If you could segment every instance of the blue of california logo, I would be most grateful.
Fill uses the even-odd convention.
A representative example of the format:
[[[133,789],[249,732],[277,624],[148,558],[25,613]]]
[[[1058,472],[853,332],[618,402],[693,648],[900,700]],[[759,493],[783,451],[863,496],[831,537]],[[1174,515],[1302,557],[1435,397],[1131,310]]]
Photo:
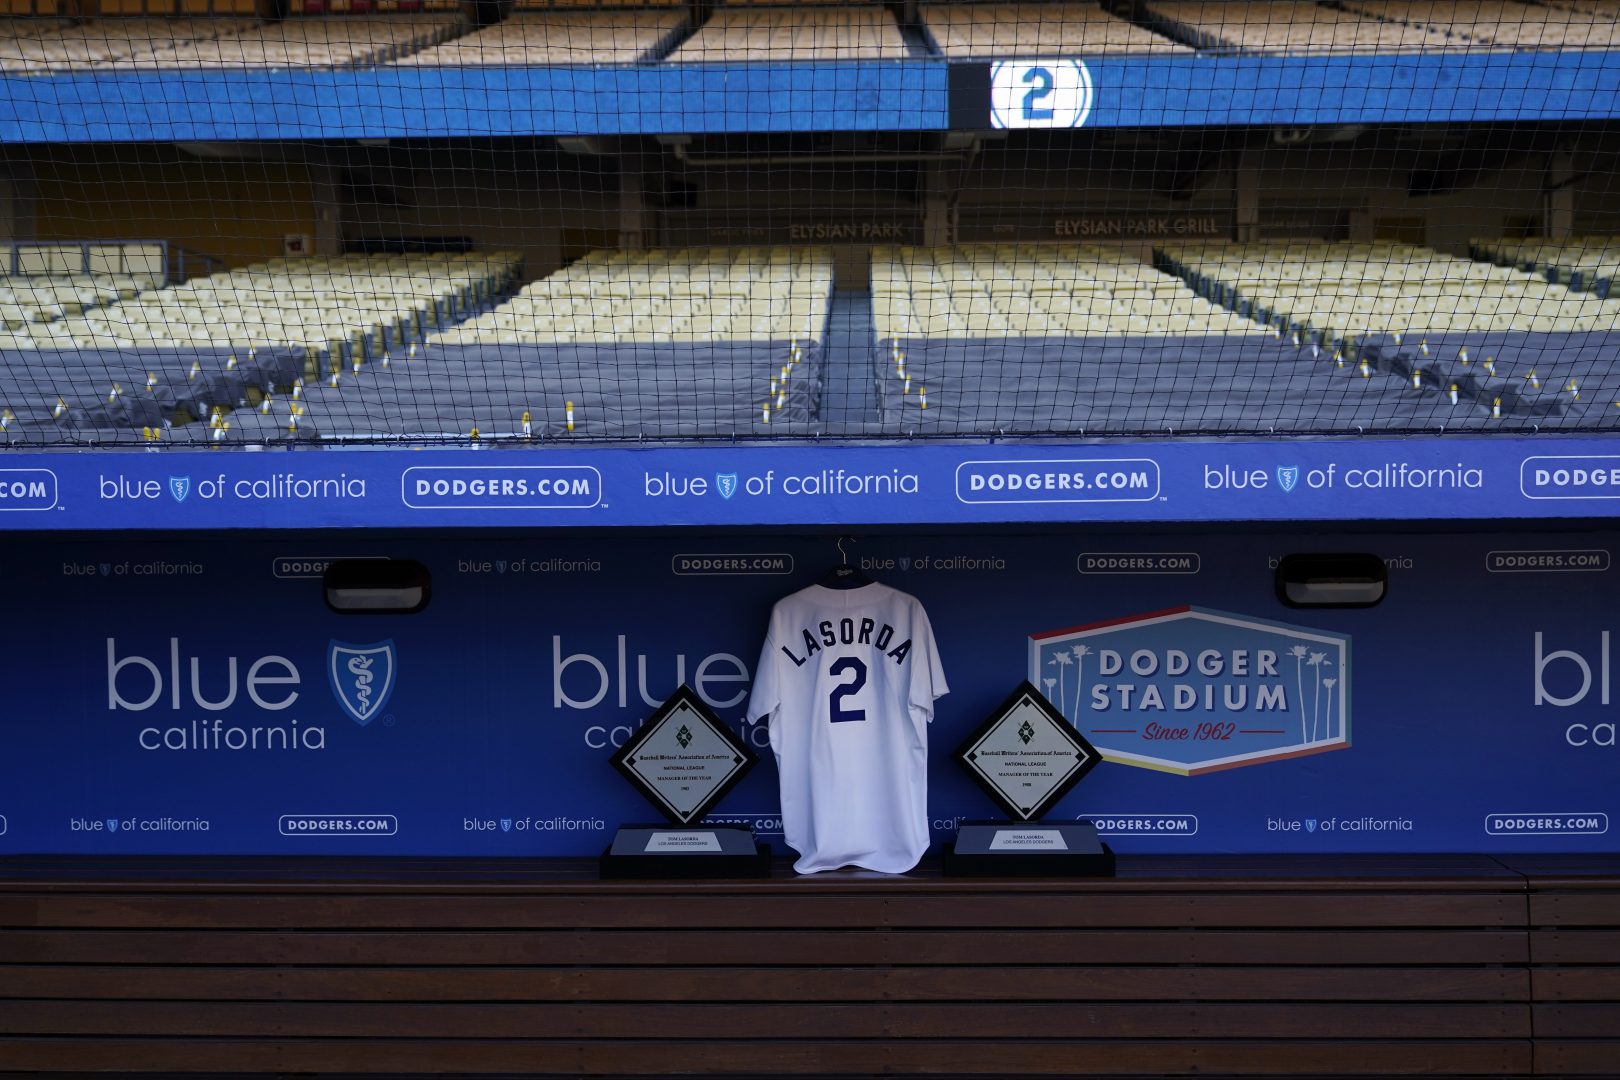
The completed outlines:
[[[728,500],[732,498],[738,489],[738,474],[734,473],[727,474],[716,474],[716,487],[723,498]]]
[[[1276,475],[1279,485],[1285,493],[1291,493],[1297,485],[1300,473],[1299,466],[1277,466]]]
[[[367,726],[385,706],[394,688],[397,668],[394,643],[390,640],[366,645],[353,645],[332,640],[329,644],[327,668],[334,699],[359,726]]]
[[[170,476],[168,481],[170,493],[176,502],[184,502],[190,493],[191,489],[191,478],[187,476]]]
[[[117,832],[119,825],[119,819],[115,817],[107,818],[105,822],[108,832]]]

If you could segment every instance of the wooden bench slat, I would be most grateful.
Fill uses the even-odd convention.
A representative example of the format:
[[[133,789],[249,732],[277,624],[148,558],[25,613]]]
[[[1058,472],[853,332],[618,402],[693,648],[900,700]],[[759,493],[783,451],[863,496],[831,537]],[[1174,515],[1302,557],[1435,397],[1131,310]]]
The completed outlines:
[[[938,862],[927,858],[919,868],[899,878],[835,873],[800,879],[791,870],[789,857],[775,858],[773,879],[742,881],[676,880],[602,882],[595,858],[543,858],[472,856],[232,856],[0,855],[0,892],[49,890],[58,893],[244,891],[255,894],[321,891],[470,895],[548,892],[654,896],[741,894],[755,896],[786,891],[847,894],[1022,893],[1152,892],[1185,893],[1191,881],[1204,893],[1255,891],[1256,886],[1293,891],[1446,891],[1523,889],[1526,873],[1583,887],[1593,873],[1620,879],[1620,857],[1595,865],[1590,858],[1552,862],[1537,856],[1533,870],[1507,865],[1497,856],[1448,854],[1260,855],[1157,855],[1137,853],[1122,861],[1115,879],[943,879]]]
[[[1620,1004],[1559,1003],[1553,1004],[1540,1003],[1533,1006],[1534,1029],[1537,1035],[1548,1038],[1610,1038],[1620,1044]],[[1620,1073],[1620,1056],[1615,1061],[1615,1071]]]
[[[1614,1077],[1620,1070],[1620,1039],[1581,1041],[1569,1041],[1547,1038],[1537,1040],[1534,1049],[1536,1075],[1559,1077],[1584,1076],[1597,1076]]]
[[[991,928],[1264,927],[1502,927],[1523,925],[1523,897],[1515,894],[1465,893],[1307,893],[1292,895],[1282,892],[1249,895],[1211,894],[1182,896],[1110,894],[873,896],[801,895],[773,896],[768,903],[725,903],[710,897],[671,896],[650,904],[644,898],[608,895],[502,897],[125,895],[111,896],[63,895],[42,900],[24,895],[0,895],[0,927],[204,928],[219,929],[322,927],[334,928],[475,927],[490,929],[557,928],[868,928],[969,926]]]
[[[1591,930],[1572,930],[1568,931],[1532,931],[1529,938],[1531,962],[1538,964],[1620,964],[1620,930],[1607,931]]]
[[[1613,927],[1620,911],[1620,890],[1609,891],[1593,890],[1576,893],[1554,893],[1532,892],[1529,898],[1530,908],[1530,924],[1534,927]]]
[[[660,1041],[521,1043],[466,1040],[187,1040],[153,1039],[47,1039],[0,1041],[0,1069],[163,1071],[168,1072],[320,1072],[365,1075],[426,1072],[559,1074],[602,1073],[860,1074],[878,1073],[1020,1075],[1157,1075],[1195,1070],[1201,1075],[1308,1075],[1330,1065],[1336,1075],[1524,1075],[1531,1070],[1531,1049],[1528,1040],[1232,1040],[1120,1041],[887,1040],[871,1041],[742,1040],[721,1045]]]
[[[0,930],[0,956],[29,963],[272,964],[628,964],[974,964],[992,957],[1004,963],[1116,964],[1120,963],[1277,964],[1523,964],[1529,956],[1523,930],[1323,930],[1317,931],[1213,930],[977,930],[970,933],[947,930],[866,931],[855,929],[740,931],[439,931],[169,931],[79,930]],[[1613,946],[1620,957],[1619,933]]]
[[[1620,1005],[1613,997],[1620,924],[1604,903],[1620,893],[1557,863],[1566,889],[1539,888],[1531,876],[1481,864],[1416,874],[1379,862],[1376,876],[1307,877],[1286,860],[1223,876],[1167,863],[1144,880],[971,882],[852,875],[754,882],[593,883],[584,864],[526,876],[517,862],[457,888],[448,863],[386,881],[382,864],[343,877],[276,878],[248,862],[230,879],[185,881],[181,874],[118,885],[85,877],[0,881],[0,1072],[199,1074],[669,1075],[674,1073],[820,1075],[1352,1075],[1592,1073],[1596,1049],[1615,1051]]]
[[[1533,1001],[1581,1001],[1620,1002],[1620,966],[1583,968],[1575,967],[1554,969],[1538,968],[1530,970]]]
[[[1326,1004],[1111,1005],[865,1003],[861,1004],[573,1004],[537,1005],[440,1003],[431,1005],[13,1000],[0,1013],[0,1033],[18,1035],[126,1035],[240,1037],[567,1039],[623,1037],[627,1032],[653,1039],[723,1040],[730,1037],[859,1039],[948,1038],[963,1032],[1008,1039],[1161,1038],[1528,1038],[1530,1010],[1524,1005]]]
[[[0,965],[0,999],[37,998],[244,1001],[752,1001],[998,1001],[1198,1000],[1522,1002],[1528,998],[1529,976],[1524,970],[1503,968],[1227,967],[934,966],[926,967],[633,967],[611,968],[533,967],[177,967],[76,965]]]

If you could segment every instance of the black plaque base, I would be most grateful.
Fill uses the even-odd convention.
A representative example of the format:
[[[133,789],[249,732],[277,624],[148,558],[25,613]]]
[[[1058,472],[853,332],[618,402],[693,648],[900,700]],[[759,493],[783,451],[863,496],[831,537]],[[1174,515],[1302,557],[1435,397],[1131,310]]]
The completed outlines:
[[[677,826],[667,825],[626,825],[617,830],[613,843],[600,857],[599,870],[602,879],[623,880],[718,878],[768,878],[771,872],[769,847],[756,842],[750,827],[730,825]]]
[[[1116,859],[1111,848],[1099,839],[1094,825],[1088,821],[1039,822],[962,822],[955,842],[947,845],[943,852],[943,870],[947,876],[1114,876]]]

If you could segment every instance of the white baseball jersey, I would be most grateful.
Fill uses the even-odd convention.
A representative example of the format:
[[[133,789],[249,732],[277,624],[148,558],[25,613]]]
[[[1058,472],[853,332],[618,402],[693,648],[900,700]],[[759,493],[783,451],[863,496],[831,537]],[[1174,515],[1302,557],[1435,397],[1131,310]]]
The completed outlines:
[[[897,874],[913,869],[928,847],[927,784],[927,731],[936,699],[948,692],[928,617],[917,598],[873,581],[856,588],[840,589],[813,585],[780,600],[774,607],[749,703],[749,721],[769,718],[769,739],[778,765],[784,834],[789,845],[801,854],[794,867],[801,874],[851,865]]]

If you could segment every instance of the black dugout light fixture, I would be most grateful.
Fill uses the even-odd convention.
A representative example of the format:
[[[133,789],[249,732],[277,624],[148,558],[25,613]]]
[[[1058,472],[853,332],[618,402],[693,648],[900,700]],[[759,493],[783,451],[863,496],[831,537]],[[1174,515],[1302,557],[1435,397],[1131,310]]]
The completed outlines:
[[[1374,606],[1383,600],[1387,591],[1387,568],[1382,558],[1370,554],[1292,554],[1281,558],[1275,572],[1276,595],[1282,603],[1292,608],[1362,608]]]
[[[323,574],[323,587],[326,604],[332,611],[342,614],[409,614],[421,611],[428,604],[431,594],[431,575],[424,565],[414,560],[374,559],[334,560]]]

